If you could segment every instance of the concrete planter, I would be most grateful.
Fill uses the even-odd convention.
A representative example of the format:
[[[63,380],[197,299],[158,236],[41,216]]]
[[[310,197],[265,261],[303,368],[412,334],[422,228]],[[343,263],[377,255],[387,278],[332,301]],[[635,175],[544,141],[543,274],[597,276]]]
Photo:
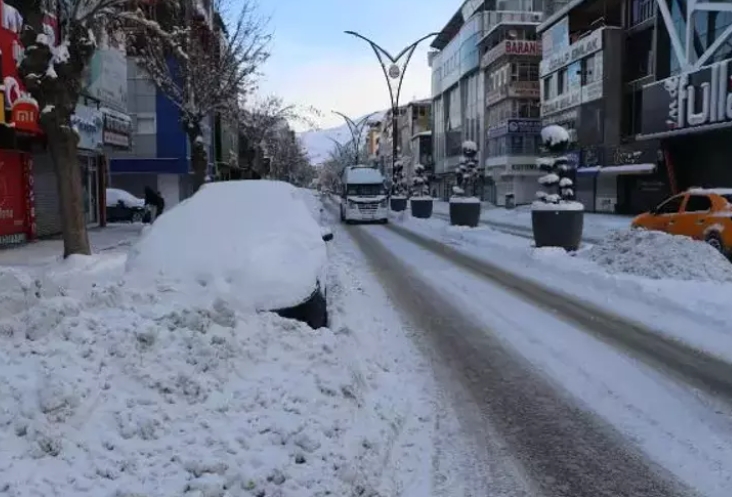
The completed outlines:
[[[392,211],[397,212],[401,212],[406,210],[407,206],[407,197],[400,197],[394,198],[393,196],[390,200],[390,207]]]
[[[479,202],[471,203],[450,202],[449,207],[451,225],[458,226],[477,227],[479,223],[481,210],[481,205]]]
[[[578,249],[581,243],[583,228],[584,211],[580,210],[532,210],[532,227],[536,247],[561,247],[568,251],[574,251]]]
[[[433,210],[433,199],[429,198],[429,199],[410,199],[411,207],[411,212],[413,217],[423,219],[427,219],[431,217]]]

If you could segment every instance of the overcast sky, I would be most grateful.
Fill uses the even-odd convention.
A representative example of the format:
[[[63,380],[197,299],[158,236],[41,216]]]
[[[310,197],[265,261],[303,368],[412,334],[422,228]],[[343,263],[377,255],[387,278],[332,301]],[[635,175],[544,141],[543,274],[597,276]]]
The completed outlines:
[[[356,31],[370,38],[394,55],[425,34],[441,30],[462,3],[449,0],[370,0],[363,2],[348,0],[258,0],[262,13],[271,16],[270,26],[275,36],[272,46],[273,56],[264,68],[265,76],[259,87],[262,94],[279,94],[286,102],[306,106],[313,106],[325,113],[319,124],[324,128],[342,124],[342,120],[329,112],[334,109],[356,118],[371,111],[390,107],[388,90],[376,58],[368,43],[343,33],[344,29]],[[430,40],[426,40],[416,51],[405,76],[401,102],[430,96],[430,70],[427,64],[427,53]]]

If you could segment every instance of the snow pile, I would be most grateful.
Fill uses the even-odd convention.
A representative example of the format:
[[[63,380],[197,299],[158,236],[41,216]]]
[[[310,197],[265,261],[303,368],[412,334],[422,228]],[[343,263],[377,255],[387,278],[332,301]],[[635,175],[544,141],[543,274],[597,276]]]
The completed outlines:
[[[326,263],[326,251],[319,226],[304,203],[299,190],[285,182],[261,181],[236,181],[207,184],[193,196],[161,216],[143,236],[131,252],[127,267],[130,274],[139,279],[155,280],[162,277],[193,286],[216,288],[218,292],[230,293],[253,308],[267,310],[293,306],[306,300],[313,292]]]
[[[577,256],[589,259],[613,273],[625,273],[652,279],[665,279],[724,282],[732,282],[732,266],[723,255],[707,244],[687,237],[670,235],[660,232],[641,230],[627,230],[613,233],[608,236],[600,243],[580,252]]]
[[[376,470],[390,450],[387,435],[403,416],[393,385],[393,402],[372,403],[384,386],[398,383],[386,369],[373,370],[366,379],[358,372],[363,357],[353,350],[352,337],[323,329],[314,331],[303,324],[268,313],[252,313],[204,288],[198,293],[160,281],[157,286],[138,286],[130,278],[108,279],[108,273],[93,272],[82,277],[77,263],[76,279],[67,286],[21,270],[1,270],[0,283],[3,293],[0,315],[0,447],[0,474],[13,477],[0,479],[0,493],[12,497],[29,497],[33,495],[170,497],[174,496],[368,495],[378,483]],[[369,426],[354,426],[355,419],[369,420]],[[87,260],[83,268],[96,267]]]

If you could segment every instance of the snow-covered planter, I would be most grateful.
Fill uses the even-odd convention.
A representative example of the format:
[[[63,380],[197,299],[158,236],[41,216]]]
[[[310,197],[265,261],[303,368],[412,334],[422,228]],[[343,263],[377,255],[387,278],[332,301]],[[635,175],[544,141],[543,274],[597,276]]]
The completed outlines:
[[[415,166],[415,175],[412,181],[412,196],[410,200],[412,216],[417,218],[426,219],[431,217],[433,210],[433,200],[429,193],[429,186],[424,165],[418,163]]]
[[[542,189],[536,193],[537,199],[532,205],[532,226],[536,247],[561,247],[571,252],[578,249],[582,238],[584,205],[575,200],[574,183],[572,177],[574,172],[566,154],[570,139],[567,130],[557,125],[549,125],[542,129],[541,134],[542,144],[547,154],[537,160],[538,168],[546,173],[538,179]]]
[[[403,161],[401,158],[396,161],[394,165],[392,190],[390,200],[390,205],[392,211],[399,212],[405,211],[407,207],[407,192]]]
[[[481,207],[480,199],[474,196],[478,169],[478,149],[476,143],[468,140],[462,143],[462,159],[456,170],[457,182],[457,186],[453,187],[453,195],[450,199],[450,220],[452,225],[473,227],[477,227],[479,222]],[[471,193],[470,197],[467,192]]]

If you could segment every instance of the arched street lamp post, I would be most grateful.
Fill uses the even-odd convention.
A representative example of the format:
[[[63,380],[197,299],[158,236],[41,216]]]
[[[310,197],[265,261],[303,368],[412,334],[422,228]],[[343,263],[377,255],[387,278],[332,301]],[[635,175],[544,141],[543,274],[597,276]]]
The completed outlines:
[[[431,33],[422,37],[405,48],[394,57],[387,51],[371,40],[364,36],[354,31],[345,31],[345,33],[361,39],[369,43],[375,54],[381,66],[389,91],[392,119],[392,183],[396,188],[396,175],[397,171],[396,167],[397,145],[397,115],[403,79],[408,65],[412,57],[417,46],[423,41],[431,37],[438,35],[440,33]],[[403,64],[398,63],[400,60],[404,60]]]
[[[354,165],[358,165],[360,162],[360,145],[364,128],[368,122],[368,119],[376,113],[374,112],[364,117],[357,122],[355,122],[348,116],[337,111],[332,111],[333,113],[338,115],[345,120],[352,138],[352,143],[354,147]]]

